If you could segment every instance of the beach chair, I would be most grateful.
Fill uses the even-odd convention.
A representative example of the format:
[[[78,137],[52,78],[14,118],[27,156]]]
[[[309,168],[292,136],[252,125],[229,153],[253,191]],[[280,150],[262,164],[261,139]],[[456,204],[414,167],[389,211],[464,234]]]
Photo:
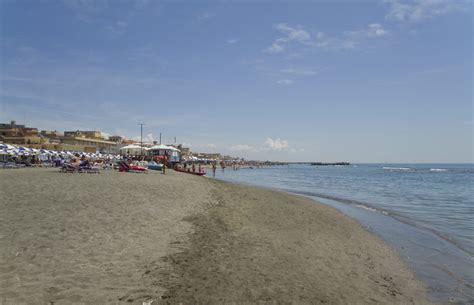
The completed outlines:
[[[10,162],[6,161],[8,162],[2,162],[2,166],[0,167],[7,169],[11,169],[20,168],[20,166],[14,162]]]
[[[99,172],[99,167],[95,166],[92,166],[91,164],[88,164],[84,165],[80,165],[78,169],[78,172],[81,173],[91,173],[98,174]]]
[[[79,167],[73,166],[69,164],[65,163],[65,165],[64,163],[60,169],[60,172],[67,173],[79,173]]]
[[[136,165],[131,165],[129,164],[125,161],[120,161],[118,162],[119,166],[119,170],[120,172],[124,172],[143,173],[147,173],[148,170],[146,168]]]

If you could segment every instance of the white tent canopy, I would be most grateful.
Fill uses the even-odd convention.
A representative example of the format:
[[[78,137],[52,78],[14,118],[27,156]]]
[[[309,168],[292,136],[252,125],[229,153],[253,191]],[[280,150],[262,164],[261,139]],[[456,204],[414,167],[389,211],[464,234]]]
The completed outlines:
[[[180,150],[174,147],[170,146],[169,146],[162,144],[158,144],[160,145],[156,145],[149,148],[149,150],[165,150],[178,151]]]
[[[139,155],[144,151],[146,151],[146,148],[138,145],[132,144],[130,145],[125,146],[121,148],[120,149],[120,150],[122,154],[133,155]]]
[[[134,144],[130,144],[132,145],[128,145],[120,148],[120,150],[129,150],[138,149],[142,149],[142,147]]]

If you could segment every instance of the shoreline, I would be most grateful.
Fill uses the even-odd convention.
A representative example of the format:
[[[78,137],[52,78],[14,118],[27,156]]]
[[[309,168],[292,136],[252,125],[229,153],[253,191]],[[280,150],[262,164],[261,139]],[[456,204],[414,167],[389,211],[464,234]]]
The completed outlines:
[[[276,190],[304,197],[335,209],[353,219],[361,225],[369,232],[379,237],[400,255],[403,260],[416,275],[419,280],[423,282],[426,288],[428,299],[432,302],[437,303],[470,304],[473,299],[472,272],[472,253],[463,244],[452,239],[433,228],[427,227],[417,223],[411,218],[369,203],[347,197],[337,197],[333,195],[320,194],[298,187],[293,184],[286,186],[280,185],[275,179],[263,180],[254,179],[259,175],[248,176],[252,179],[243,179],[244,175],[233,175],[231,171],[229,175],[216,175],[215,179],[221,180],[248,186],[255,186],[270,190]]]
[[[140,303],[153,300],[153,304],[254,302],[354,304],[428,304],[423,285],[401,259],[399,254],[377,236],[364,229],[359,223],[335,209],[301,196],[250,186],[246,186],[169,171],[167,175],[152,172],[147,175],[109,172],[98,175],[76,174],[60,174],[51,169],[21,169],[0,171],[0,177],[6,201],[2,206],[0,247],[2,254],[0,300],[10,300],[14,303],[35,300],[62,302]]]

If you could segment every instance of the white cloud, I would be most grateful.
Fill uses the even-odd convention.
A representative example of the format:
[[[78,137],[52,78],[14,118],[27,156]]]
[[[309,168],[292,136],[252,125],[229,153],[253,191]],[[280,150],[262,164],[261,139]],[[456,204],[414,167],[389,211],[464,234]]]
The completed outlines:
[[[290,146],[287,140],[284,140],[280,138],[275,139],[268,137],[262,144],[257,146],[246,144],[239,144],[231,146],[230,149],[232,151],[256,152],[275,151],[285,151],[294,153],[295,152],[300,152],[304,150],[300,149],[297,149]]]
[[[345,32],[345,36],[351,37],[355,39],[361,39],[366,38],[381,37],[387,35],[388,33],[383,27],[381,24],[375,23],[373,23],[368,25],[367,29],[356,31]]]
[[[281,32],[281,33],[286,35],[286,37],[282,38],[280,38],[280,41],[296,41],[300,43],[308,43],[311,39],[311,35],[300,26],[294,27],[289,26],[285,23],[281,23],[276,25],[275,24],[275,28]]]
[[[278,30],[278,31],[285,36],[276,39],[272,44],[272,45],[267,48],[263,50],[263,52],[270,53],[279,53],[284,51],[286,45],[290,43],[307,44],[311,44],[311,35],[305,30],[300,26],[293,27],[288,25],[285,23],[275,24],[274,28]]]
[[[275,25],[275,29],[285,36],[278,38],[268,47],[262,51],[266,53],[281,53],[287,50],[288,46],[296,46],[328,50],[336,50],[353,49],[361,43],[369,39],[379,38],[387,35],[388,33],[380,23],[372,23],[368,25],[366,29],[351,31],[347,31],[338,36],[331,36],[323,32],[316,32],[313,36],[301,26],[290,26],[285,23]]]
[[[155,139],[152,133],[148,133],[143,135],[143,142],[146,143],[153,143],[154,140],[155,142]],[[141,136],[134,136],[132,139],[133,141],[140,142],[141,140]]]
[[[460,9],[467,3],[461,0],[458,1],[446,0],[387,0],[385,2],[389,4],[389,11],[386,17],[387,19],[405,22],[418,22],[424,19],[427,19],[446,14],[453,11]]]
[[[269,138],[268,137],[264,143],[266,148],[267,148],[271,150],[282,150],[289,149],[290,147],[287,140],[282,140],[279,138],[275,139]]]
[[[244,144],[238,144],[230,147],[230,150],[235,151],[256,151],[258,150],[254,147],[250,145]]]
[[[288,69],[283,69],[279,71],[286,74],[288,74],[304,76],[312,76],[317,74],[318,73],[317,70],[312,69],[296,68],[286,68]]]
[[[275,42],[269,47],[263,50],[263,52],[268,53],[279,53],[284,51],[284,47],[281,45]]]
[[[280,79],[282,80],[278,80],[277,83],[281,85],[286,85],[284,86],[290,85],[294,83],[294,81],[290,79]]]

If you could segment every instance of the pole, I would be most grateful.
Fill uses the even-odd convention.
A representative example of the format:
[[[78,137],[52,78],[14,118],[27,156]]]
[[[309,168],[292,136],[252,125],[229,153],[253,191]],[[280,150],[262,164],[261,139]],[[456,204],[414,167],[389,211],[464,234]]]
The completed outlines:
[[[160,144],[161,146],[162,143],[161,138],[162,140],[162,135],[160,131],[159,145]]]
[[[174,138],[174,143],[175,145],[177,141],[176,140],[176,135]]]
[[[140,125],[141,129],[141,153],[140,155],[143,156],[143,125],[145,125],[144,123],[140,123],[137,125]]]

